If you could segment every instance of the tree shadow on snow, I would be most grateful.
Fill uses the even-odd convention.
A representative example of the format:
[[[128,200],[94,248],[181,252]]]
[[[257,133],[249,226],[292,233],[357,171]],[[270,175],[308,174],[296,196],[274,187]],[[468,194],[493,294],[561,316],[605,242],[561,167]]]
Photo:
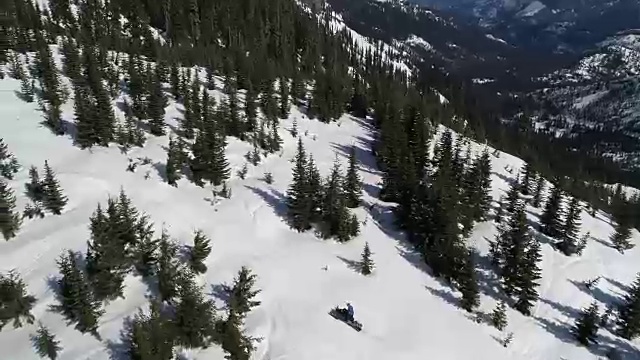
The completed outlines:
[[[262,189],[256,187],[245,185],[246,188],[252,191],[263,199],[274,211],[277,216],[288,221],[286,199],[285,195],[278,191],[274,189],[268,189],[271,191],[268,192]]]
[[[577,343],[571,329],[571,325],[566,323],[561,323],[561,322],[540,317],[534,317],[534,320],[546,331],[551,334],[557,339],[565,343],[573,344],[577,344]]]
[[[604,279],[611,284],[615,286],[619,289],[624,293],[629,293],[631,289],[628,285],[623,284],[617,280],[606,277]]]
[[[426,289],[433,295],[441,299],[447,303],[457,308],[459,307],[459,301],[449,290],[445,289],[436,289],[431,287],[427,285],[425,285],[425,289]]]
[[[496,274],[496,269],[492,266],[490,257],[486,255],[480,255],[476,253],[475,256],[476,271],[478,278],[478,282],[480,291],[496,300],[504,300],[505,298],[501,290],[501,283],[499,278]]]
[[[612,244],[605,240],[595,237],[592,236],[591,238],[596,242],[608,248],[616,249],[612,246]]]
[[[367,194],[373,198],[378,198],[379,194],[381,190],[380,186],[371,184],[369,183],[362,183],[362,188]]]
[[[582,282],[569,279],[568,281],[576,287],[585,294],[589,295],[599,302],[603,303],[609,306],[612,305],[617,305],[620,301],[620,295],[616,295],[608,293],[596,286],[594,286],[589,290]]]
[[[156,171],[159,177],[165,182],[167,182],[168,181],[166,172],[167,167],[165,163],[161,162],[155,162],[152,166]]]
[[[341,256],[337,256],[338,259],[345,263],[348,268],[356,272],[359,272],[360,268],[360,263],[357,261],[352,260],[345,258]]]
[[[548,299],[540,298],[539,300],[540,302],[548,305],[565,316],[572,319],[577,319],[581,312],[581,310],[568,306],[559,303]]]
[[[361,137],[356,137],[358,141],[358,144],[348,145],[339,144],[331,141],[331,147],[347,158],[349,157],[352,146],[355,150],[356,156],[357,161],[359,170],[375,175],[380,174],[378,167],[377,161],[375,157],[371,151],[366,148],[367,142]]]
[[[120,331],[120,337],[119,341],[107,340],[106,345],[110,360],[130,360],[130,355],[128,354],[129,346],[127,336],[126,334],[131,331],[133,324],[131,317],[126,317],[123,321],[123,327]]]

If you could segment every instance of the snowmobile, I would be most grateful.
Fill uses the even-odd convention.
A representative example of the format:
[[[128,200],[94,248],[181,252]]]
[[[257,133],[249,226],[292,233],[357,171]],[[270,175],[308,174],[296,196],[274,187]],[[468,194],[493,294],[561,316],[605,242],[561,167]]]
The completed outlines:
[[[350,319],[347,309],[345,309],[338,307],[334,307],[329,313],[332,317],[345,323],[351,327],[358,332],[362,330],[362,324],[354,319]]]

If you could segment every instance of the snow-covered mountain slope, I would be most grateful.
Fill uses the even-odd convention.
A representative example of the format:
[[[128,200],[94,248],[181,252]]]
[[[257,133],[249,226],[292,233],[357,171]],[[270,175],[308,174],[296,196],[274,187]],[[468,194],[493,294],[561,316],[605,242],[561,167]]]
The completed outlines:
[[[24,167],[9,184],[16,191],[20,208],[27,204],[22,190],[28,178],[27,167],[48,161],[57,174],[70,201],[62,215],[26,221],[16,239],[0,243],[0,272],[16,269],[26,281],[29,291],[39,299],[32,313],[58,336],[63,348],[59,360],[112,359],[110,351],[117,347],[124,320],[146,304],[147,287],[138,277],[128,276],[125,283],[125,298],[110,302],[100,322],[101,342],[66,325],[60,316],[47,310],[55,300],[50,278],[57,273],[55,259],[65,249],[84,252],[89,234],[89,217],[98,205],[124,189],[138,209],[150,215],[158,232],[163,225],[179,243],[189,242],[196,228],[212,238],[213,252],[206,262],[209,271],[198,280],[207,290],[208,296],[215,297],[221,283],[229,282],[240,267],[246,264],[257,273],[260,305],[249,314],[246,325],[249,335],[262,338],[252,358],[256,360],[283,359],[343,360],[362,359],[417,359],[427,356],[439,359],[595,359],[613,346],[620,350],[624,359],[638,359],[638,348],[602,330],[599,345],[591,351],[576,345],[568,331],[579,309],[594,300],[608,305],[617,301],[636,273],[640,247],[621,255],[607,245],[612,226],[604,213],[593,218],[583,211],[581,233],[591,232],[592,237],[583,256],[568,258],[553,250],[548,240],[541,236],[543,251],[541,298],[530,318],[508,309],[509,325],[504,333],[474,321],[456,306],[458,295],[429,275],[419,255],[412,251],[392,226],[391,205],[376,199],[381,178],[369,149],[373,136],[370,120],[343,116],[337,123],[325,124],[309,119],[294,108],[289,118],[280,122],[280,134],[284,141],[282,154],[267,156],[257,167],[251,167],[245,180],[235,176],[251,146],[230,137],[227,156],[232,166],[231,198],[211,203],[211,188],[199,188],[183,179],[175,189],[162,180],[168,137],[151,137],[143,149],[133,149],[125,155],[115,146],[84,151],[73,146],[70,137],[56,137],[40,125],[42,116],[33,104],[22,103],[15,95],[20,82],[6,78],[0,81],[0,111],[3,115],[1,136]],[[287,132],[295,120],[306,148],[325,175],[336,157],[344,164],[347,148],[356,146],[364,189],[364,205],[355,211],[362,224],[361,234],[346,245],[317,239],[312,233],[298,234],[283,223],[285,193],[291,177],[291,160],[296,150],[296,139]],[[28,337],[36,327],[29,325],[16,330],[8,328],[0,332],[1,359],[37,359]],[[493,198],[501,197],[523,162],[502,152],[492,159]],[[364,329],[359,333],[328,316],[328,309],[347,300],[352,302]],[[373,276],[365,277],[351,269],[366,240],[371,246],[377,267]],[[482,311],[491,311],[498,298],[492,273],[481,266]],[[487,253],[487,240],[495,237],[496,223],[479,223],[470,239],[484,260]],[[206,350],[183,351],[183,359],[223,359],[223,352],[216,346]],[[168,125],[181,117],[180,106],[171,101],[166,116]],[[128,158],[150,158],[150,163],[127,173]],[[596,276],[604,277],[592,291],[586,291],[578,283]],[[513,343],[504,349],[498,342],[509,332],[514,332]],[[72,101],[63,106],[65,120],[72,122]],[[266,171],[273,173],[274,183],[270,185],[261,180]],[[539,211],[531,208],[530,219],[535,222]],[[482,150],[482,145],[472,144],[474,154]],[[640,241],[636,232],[633,242]]]

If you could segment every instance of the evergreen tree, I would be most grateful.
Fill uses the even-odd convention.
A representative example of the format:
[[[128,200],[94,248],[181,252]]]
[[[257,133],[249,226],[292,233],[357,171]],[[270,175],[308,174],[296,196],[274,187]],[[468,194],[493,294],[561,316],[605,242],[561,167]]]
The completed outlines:
[[[4,177],[9,180],[12,180],[15,174],[19,171],[20,167],[16,157],[11,153],[9,151],[7,146],[4,142],[2,138],[0,138],[0,176]]]
[[[211,343],[216,334],[215,330],[216,318],[215,303],[211,300],[205,300],[202,294],[202,289],[196,285],[191,274],[184,274],[181,278],[179,283],[175,308],[175,318],[174,323],[176,328],[177,344],[189,348],[207,348]]]
[[[22,76],[21,79],[21,89],[20,94],[22,97],[22,99],[28,103],[32,103],[34,101],[35,85],[34,81],[30,79],[26,76]]]
[[[286,78],[280,78],[279,83],[279,95],[280,99],[279,114],[280,118],[284,119],[288,118],[290,110],[291,103],[289,97],[289,86],[288,82]]]
[[[461,268],[456,280],[458,284],[458,288],[462,294],[462,298],[460,304],[460,306],[468,312],[473,312],[480,304],[480,300],[477,277],[474,264],[472,252],[466,251],[468,253]]]
[[[12,320],[14,328],[22,327],[24,321],[31,325],[34,321],[34,317],[31,312],[36,301],[35,297],[27,293],[26,285],[16,272],[10,271],[7,275],[0,274],[0,330]]]
[[[261,302],[254,299],[261,290],[254,290],[257,277],[249,268],[243,266],[234,281],[232,286],[224,285],[224,290],[228,297],[228,303],[229,311],[242,320],[251,309],[261,304]]]
[[[178,280],[179,266],[176,258],[177,252],[177,247],[174,242],[170,239],[169,235],[164,228],[158,245],[159,255],[157,263],[157,270],[158,292],[162,301],[170,301],[178,295]]]
[[[7,182],[0,178],[0,231],[6,241],[16,236],[22,222],[20,215],[15,211],[16,205],[16,199],[13,191]]]
[[[621,253],[634,247],[634,243],[633,245],[630,241],[632,228],[631,228],[627,221],[623,220],[618,222],[615,228],[615,232],[611,235],[610,240],[614,248],[618,250]]]
[[[76,254],[69,250],[66,255],[61,255],[57,262],[61,275],[57,282],[59,290],[58,298],[59,304],[52,306],[52,310],[57,311],[66,318],[69,323],[75,323],[75,328],[83,333],[89,333],[99,339],[101,339],[97,331],[99,317],[105,312],[100,309],[100,302],[95,299],[87,278],[79,266]]]
[[[570,203],[566,218],[562,228],[561,241],[558,245],[558,247],[565,255],[569,256],[577,252],[577,235],[580,224],[579,220],[580,220],[581,207],[577,198],[573,197]]]
[[[236,314],[228,304],[229,312],[227,319],[218,323],[218,332],[221,338],[221,345],[227,354],[225,355],[225,359],[232,360],[249,360],[252,352],[255,349],[252,343],[252,339],[245,335],[241,328],[242,320],[237,313]]]
[[[597,332],[599,328],[599,315],[598,313],[599,309],[597,303],[593,302],[588,308],[583,309],[573,329],[573,334],[580,344],[588,347],[592,343],[597,343]]]
[[[137,238],[132,253],[133,265],[140,274],[144,277],[148,277],[154,275],[157,269],[159,240],[154,237],[153,227],[149,220],[147,215],[142,215],[135,224]]]
[[[321,177],[312,155],[309,156],[305,173],[306,177],[306,181],[308,188],[308,200],[310,203],[310,223],[316,223],[321,220],[322,212],[323,191]]]
[[[47,357],[51,360],[57,360],[58,354],[62,348],[60,345],[60,341],[56,339],[54,334],[47,328],[43,324],[39,324],[38,328],[36,331],[36,333],[31,336],[31,340],[38,355],[43,358]]]
[[[346,203],[347,207],[351,208],[355,208],[360,205],[361,197],[361,189],[362,187],[360,178],[357,172],[357,164],[355,148],[356,147],[352,146],[350,151],[349,158],[349,166],[346,175],[344,185],[344,190],[346,198]]]
[[[504,301],[500,301],[490,316],[492,325],[501,331],[505,328],[507,324],[506,309],[506,305]]]
[[[563,192],[559,185],[556,183],[547,202],[544,213],[542,215],[540,221],[543,232],[548,236],[556,238],[560,237],[562,233],[562,222],[561,224],[562,210],[561,205]]]
[[[524,170],[524,174],[521,181],[520,188],[521,194],[527,196],[531,194],[532,183],[535,179],[535,171],[533,168],[533,162],[526,162]]]
[[[524,253],[521,267],[516,285],[518,289],[516,303],[514,304],[514,308],[523,314],[528,316],[531,314],[530,309],[538,299],[539,295],[536,288],[539,284],[536,282],[541,278],[539,264],[541,259],[540,248],[540,244],[534,239],[529,239]]]
[[[320,230],[324,238],[336,237],[341,242],[348,241],[352,236],[350,226],[351,216],[346,206],[345,195],[344,191],[342,187],[343,181],[343,177],[341,173],[339,164],[336,160],[329,176],[326,180],[324,186],[322,206],[322,213],[320,226]]]
[[[211,246],[209,245],[210,241],[206,235],[204,235],[200,230],[196,232],[194,239],[194,245],[190,247],[189,260],[189,265],[192,271],[196,274],[204,274],[207,270],[207,266],[202,262],[207,258],[211,252]]]
[[[618,319],[617,323],[618,327],[617,334],[624,338],[630,340],[637,338],[640,334],[640,273],[628,293],[624,296],[622,301],[618,308]]]
[[[62,190],[59,183],[54,173],[46,160],[44,165],[45,175],[42,182],[43,196],[43,202],[45,207],[55,215],[60,215],[67,203],[68,199],[62,194]]]
[[[372,258],[371,257],[372,255],[368,242],[366,242],[362,253],[362,257],[360,262],[359,264],[360,270],[363,275],[370,275],[372,272],[374,268],[374,263]]]
[[[161,80],[159,75],[156,71],[155,77],[151,83],[151,89],[149,93],[148,104],[148,114],[150,118],[149,123],[149,128],[152,135],[161,136],[165,134],[165,120],[164,118],[165,114],[166,100],[163,93]]]
[[[535,188],[533,192],[533,196],[531,204],[535,207],[537,208],[541,205],[540,204],[542,197],[542,193],[544,190],[544,186],[545,182],[544,178],[540,175],[538,175],[536,183]]]
[[[182,159],[185,157],[183,151],[180,147],[180,143],[170,136],[169,140],[169,144],[167,152],[166,177],[168,184],[172,186],[177,186],[177,182],[181,177],[181,169],[183,165]]]
[[[293,170],[293,180],[288,189],[286,201],[288,209],[288,215],[290,222],[290,226],[298,232],[302,232],[311,229],[311,201],[308,187],[307,168],[307,159],[305,150],[301,138],[299,138],[297,152],[295,158],[295,164]]]
[[[130,321],[122,335],[124,345],[126,346],[126,353],[130,359],[143,360],[174,360],[175,332],[173,322],[171,318],[161,310],[161,304],[156,301],[151,301],[150,310],[148,314],[140,310]]]

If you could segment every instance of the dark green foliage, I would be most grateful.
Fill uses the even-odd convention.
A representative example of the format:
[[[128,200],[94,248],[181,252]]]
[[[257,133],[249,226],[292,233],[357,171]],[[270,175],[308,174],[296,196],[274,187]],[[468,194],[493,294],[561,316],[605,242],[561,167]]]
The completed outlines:
[[[71,250],[65,254],[61,255],[57,262],[61,277],[57,279],[58,291],[58,300],[59,304],[52,306],[52,310],[58,312],[65,317],[70,324],[74,323],[77,330],[83,333],[89,333],[99,339],[101,339],[97,331],[98,325],[98,320],[104,311],[101,309],[99,300],[95,298],[88,280],[86,276],[79,266],[77,256]]]
[[[170,136],[169,141],[169,145],[167,153],[166,175],[167,183],[173,186],[177,186],[177,182],[181,177],[181,171],[184,165],[184,160],[186,156],[181,146],[181,142]]]
[[[169,301],[175,298],[178,294],[178,285],[179,281],[178,276],[179,270],[179,265],[176,257],[177,255],[177,246],[170,238],[168,233],[163,229],[161,236],[159,240],[158,249],[159,255],[157,263],[157,270],[158,292],[162,301]]]
[[[35,297],[27,293],[26,285],[16,272],[11,271],[6,274],[0,274],[0,330],[10,322],[12,322],[14,328],[19,328],[23,326],[23,322],[33,325],[34,317],[31,312],[36,301]]]
[[[358,207],[360,205],[361,195],[361,191],[362,187],[360,178],[358,174],[356,154],[355,148],[356,147],[352,146],[350,151],[349,158],[349,163],[344,183],[344,190],[346,198],[346,203],[347,207],[352,208]]]
[[[20,167],[16,157],[9,151],[7,146],[4,142],[2,138],[0,138],[0,176],[4,177],[9,180],[12,180],[15,174],[19,171]]]
[[[562,233],[562,225],[561,221],[562,215],[562,200],[563,192],[559,185],[556,183],[546,203],[545,210],[540,219],[543,232],[550,237],[559,238]]]
[[[31,335],[32,342],[37,354],[42,358],[48,358],[51,360],[57,360],[58,354],[62,348],[60,345],[60,341],[56,339],[54,334],[47,328],[43,324],[39,324],[38,328],[35,334]]]
[[[309,195],[307,172],[307,159],[305,150],[301,138],[298,141],[298,149],[295,158],[295,162],[293,170],[293,179],[287,192],[287,199],[288,215],[290,222],[290,226],[298,232],[302,232],[311,229],[311,219],[312,203]]]
[[[352,228],[352,217],[347,207],[345,192],[343,187],[344,181],[341,173],[339,164],[336,159],[330,174],[325,182],[321,207],[321,217],[319,226],[321,234],[325,238],[336,237],[338,241],[345,242],[358,235],[359,229]]]
[[[472,253],[469,251],[462,265],[456,280],[458,288],[462,295],[462,298],[460,302],[460,306],[469,313],[472,313],[480,304],[480,299],[478,285],[477,274],[475,270],[475,266]]]
[[[62,100],[60,90],[60,82],[58,70],[54,62],[52,53],[48,45],[45,41],[41,34],[37,33],[36,36],[37,42],[36,67],[43,93],[43,97],[48,106],[48,111],[45,122],[46,126],[49,127],[54,134],[59,135],[64,134],[64,129],[62,124],[60,107],[62,104]]]
[[[151,87],[149,94],[147,109],[148,107],[149,124],[150,131],[152,135],[161,136],[165,134],[165,122],[164,118],[165,112],[165,108],[167,104],[162,88],[160,76],[156,71],[154,77],[150,83]]]
[[[16,236],[22,222],[20,215],[16,211],[16,199],[13,191],[7,182],[0,178],[0,231],[6,241]]]
[[[133,264],[137,271],[144,277],[148,277],[155,274],[157,268],[159,240],[154,238],[154,233],[152,229],[152,225],[145,214],[138,219],[136,226],[137,239],[136,240],[135,246],[132,250],[132,254]]]
[[[245,335],[241,328],[242,321],[235,312],[230,311],[227,319],[218,323],[217,329],[221,339],[221,347],[226,351],[225,359],[232,360],[249,360],[252,352],[255,348],[252,343],[252,339]]]
[[[254,290],[257,277],[249,268],[243,266],[234,281],[232,286],[224,285],[224,290],[228,297],[228,303],[229,311],[234,313],[239,319],[243,319],[250,310],[255,307],[260,305],[261,302],[254,299],[261,290]]]
[[[217,333],[215,327],[217,320],[215,306],[213,300],[205,300],[200,287],[196,286],[192,275],[183,273],[179,282],[176,299],[174,324],[176,332],[176,342],[180,345],[189,348],[206,348],[210,345]]]
[[[374,268],[374,263],[372,258],[371,257],[372,255],[368,242],[366,242],[362,254],[361,260],[359,264],[360,268],[360,272],[364,275],[370,275],[372,272]]]
[[[173,322],[169,315],[162,311],[160,302],[152,301],[150,305],[150,309],[149,313],[145,313],[140,309],[126,326],[121,335],[126,352],[130,359],[141,360],[172,360],[174,355],[173,349],[175,345],[175,331]]]
[[[531,202],[532,206],[538,208],[540,205],[542,197],[542,193],[544,190],[545,179],[543,177],[539,175],[536,182],[535,188],[533,192],[533,197]]]
[[[588,308],[583,309],[572,330],[577,341],[581,344],[588,347],[592,343],[597,343],[597,332],[599,328],[599,309],[597,303],[593,302]]]
[[[582,210],[578,199],[574,197],[570,202],[569,207],[564,224],[563,224],[561,236],[561,241],[558,245],[558,247],[565,255],[569,256],[577,252],[577,238],[580,225],[580,214]]]
[[[56,175],[45,160],[44,167],[45,174],[41,184],[42,185],[43,203],[46,209],[59,216],[69,200],[63,195],[63,193],[59,183],[55,176]]]
[[[505,328],[507,324],[506,309],[506,305],[504,301],[500,301],[491,314],[490,318],[491,320],[491,324],[499,330],[501,331]]]
[[[264,174],[263,179],[267,184],[272,184],[274,180],[273,175],[271,172],[268,172]]]
[[[622,337],[629,340],[637,338],[640,334],[640,275],[638,275],[630,290],[623,298],[618,308],[617,333]]]
[[[508,296],[515,296],[517,300],[514,307],[525,315],[529,315],[530,308],[537,299],[536,282],[540,277],[538,264],[540,259],[540,245],[532,236],[527,225],[526,214],[523,203],[517,202],[513,213],[505,226],[501,228],[495,242],[491,244],[490,252],[492,257],[492,262],[498,267],[498,273],[502,280],[504,293]]]
[[[527,196],[531,195],[533,182],[535,179],[535,171],[531,162],[526,162],[520,185],[520,190],[523,195]]]
[[[207,258],[211,252],[210,239],[199,230],[196,233],[194,237],[194,245],[190,247],[189,258],[189,265],[192,271],[196,274],[204,274],[207,270],[207,266],[202,262]]]

